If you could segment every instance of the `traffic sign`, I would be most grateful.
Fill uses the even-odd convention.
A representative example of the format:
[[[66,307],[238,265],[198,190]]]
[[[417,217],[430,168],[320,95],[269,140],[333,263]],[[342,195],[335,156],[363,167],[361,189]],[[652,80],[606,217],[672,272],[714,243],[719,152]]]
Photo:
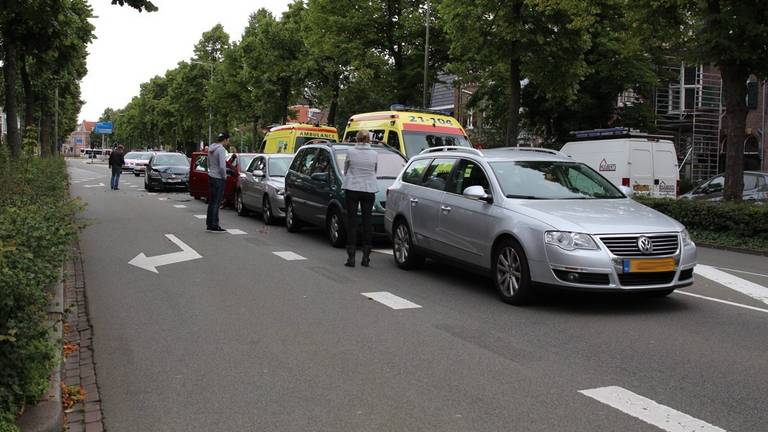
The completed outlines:
[[[97,122],[93,131],[94,133],[99,134],[112,134],[113,128],[112,122]]]

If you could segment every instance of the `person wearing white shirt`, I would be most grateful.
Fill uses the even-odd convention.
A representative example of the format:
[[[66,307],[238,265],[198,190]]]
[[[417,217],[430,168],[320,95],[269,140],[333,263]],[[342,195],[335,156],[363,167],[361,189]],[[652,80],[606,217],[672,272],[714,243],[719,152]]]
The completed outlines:
[[[357,241],[358,211],[359,207],[362,216],[363,254],[361,265],[367,267],[370,263],[370,255],[372,247],[373,228],[372,223],[372,211],[378,186],[376,175],[378,156],[377,152],[371,148],[369,140],[369,132],[365,130],[357,131],[355,147],[348,151],[344,166],[344,177],[342,188],[345,192],[347,220],[347,259],[345,266],[354,267]]]

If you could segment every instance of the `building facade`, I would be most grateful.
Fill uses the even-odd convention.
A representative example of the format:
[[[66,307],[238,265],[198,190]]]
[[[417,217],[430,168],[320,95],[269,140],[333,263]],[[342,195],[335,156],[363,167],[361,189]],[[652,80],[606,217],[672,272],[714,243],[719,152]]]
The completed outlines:
[[[77,157],[81,156],[86,148],[91,148],[91,144],[90,137],[93,130],[95,128],[96,122],[90,121],[82,121],[70,135],[62,146],[62,154],[65,156],[72,156]],[[100,149],[101,143],[95,143]]]

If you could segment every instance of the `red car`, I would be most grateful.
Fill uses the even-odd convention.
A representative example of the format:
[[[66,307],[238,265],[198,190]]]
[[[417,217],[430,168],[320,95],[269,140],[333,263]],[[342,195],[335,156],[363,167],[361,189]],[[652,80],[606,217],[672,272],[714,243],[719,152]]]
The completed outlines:
[[[208,173],[207,152],[201,151],[192,153],[190,162],[189,181],[189,191],[191,196],[197,199],[208,199]],[[256,153],[232,153],[227,155],[226,161],[227,171],[227,176],[224,193],[224,200],[225,205],[234,205],[235,193],[239,179],[241,170],[245,170],[256,155]]]

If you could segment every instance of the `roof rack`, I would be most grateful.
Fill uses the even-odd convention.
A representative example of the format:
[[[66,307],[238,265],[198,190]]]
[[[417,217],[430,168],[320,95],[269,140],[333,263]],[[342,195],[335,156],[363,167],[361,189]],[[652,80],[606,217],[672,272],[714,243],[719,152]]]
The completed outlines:
[[[471,153],[479,156],[483,156],[483,153],[481,151],[471,147],[455,146],[440,146],[434,147],[423,149],[419,154],[425,154],[442,151],[453,151]]]
[[[503,147],[499,148],[495,148],[492,150],[499,150],[524,151],[545,153],[550,154],[567,157],[565,154],[559,151],[551,149],[538,147]]]
[[[659,140],[660,139],[672,140],[673,136],[664,135],[643,133],[636,129],[621,127],[615,127],[613,128],[597,129],[577,131],[571,131],[569,135],[573,136],[575,141],[579,141],[599,139],[635,138],[643,138]]]

